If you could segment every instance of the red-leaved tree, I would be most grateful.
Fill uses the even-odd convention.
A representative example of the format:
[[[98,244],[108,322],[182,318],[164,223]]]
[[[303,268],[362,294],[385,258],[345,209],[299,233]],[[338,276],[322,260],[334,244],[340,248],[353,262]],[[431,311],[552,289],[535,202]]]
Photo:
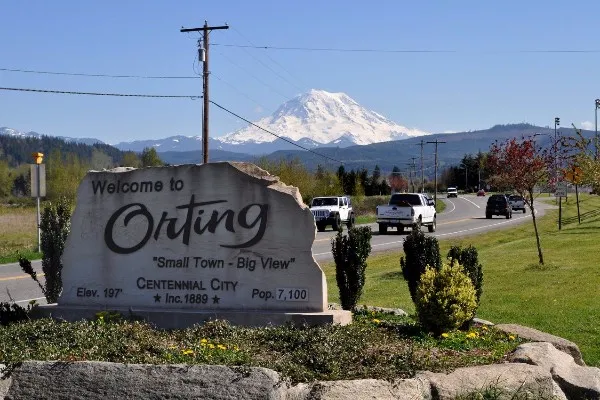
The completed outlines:
[[[536,220],[534,201],[534,188],[538,185],[547,182],[549,177],[548,171],[554,160],[548,152],[537,149],[534,141],[531,137],[520,140],[514,138],[501,143],[496,143],[491,146],[487,163],[492,175],[490,180],[498,186],[511,188],[524,198],[527,205],[531,212],[536,238],[540,266],[544,264],[543,255]]]
[[[389,175],[388,180],[390,186],[392,190],[392,192],[400,192],[404,190],[408,190],[408,186],[409,186],[407,179],[405,178],[401,175],[397,173],[394,173]]]

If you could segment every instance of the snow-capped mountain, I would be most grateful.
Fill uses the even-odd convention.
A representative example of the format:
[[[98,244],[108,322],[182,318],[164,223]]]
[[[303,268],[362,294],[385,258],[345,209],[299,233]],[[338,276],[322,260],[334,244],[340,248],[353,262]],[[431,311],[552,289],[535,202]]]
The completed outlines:
[[[51,135],[42,134],[32,131],[28,132],[24,132],[16,130],[11,128],[5,127],[0,127],[0,135],[4,135],[23,138],[28,137],[41,138],[44,136],[49,136]],[[101,140],[93,138],[73,138],[69,137],[57,136],[57,138],[62,139],[69,142],[73,142],[85,144],[90,145],[97,143],[104,144]]]
[[[308,139],[321,145],[333,145],[343,147],[350,145],[360,145],[404,139],[429,134],[426,132],[401,126],[379,114],[361,106],[354,100],[344,93],[332,93],[322,90],[313,89],[286,102],[277,109],[274,114],[257,121],[256,124],[276,134],[296,141]],[[270,143],[276,141],[276,137],[254,126],[249,126],[217,139],[223,143],[233,145],[238,145],[246,143]]]
[[[401,126],[377,113],[366,109],[344,93],[332,93],[322,90],[313,89],[282,104],[271,116],[261,119],[254,123],[286,139],[280,139],[252,125],[221,137],[209,139],[209,148],[251,154],[266,154],[279,150],[297,149],[290,141],[306,148],[329,147],[345,147],[404,139],[429,134],[426,132]],[[179,135],[156,140],[145,140],[119,143],[114,146],[122,150],[142,151],[145,147],[155,147],[159,152],[201,150],[202,144],[200,136],[187,137]]]

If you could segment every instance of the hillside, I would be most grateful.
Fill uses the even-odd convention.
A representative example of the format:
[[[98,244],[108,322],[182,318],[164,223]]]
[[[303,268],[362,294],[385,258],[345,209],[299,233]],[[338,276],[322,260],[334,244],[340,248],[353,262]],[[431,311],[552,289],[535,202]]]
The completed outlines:
[[[100,143],[96,143],[92,145],[71,141],[67,141],[62,138],[47,136],[34,137],[32,136],[20,136],[0,135],[0,159],[6,159],[11,167],[15,167],[21,164],[32,163],[31,153],[40,152],[47,156],[54,150],[59,150],[63,153],[70,153],[75,154],[82,160],[87,161],[91,160],[94,149],[100,150],[111,158],[114,163],[119,163],[123,157],[123,152],[109,145]]]

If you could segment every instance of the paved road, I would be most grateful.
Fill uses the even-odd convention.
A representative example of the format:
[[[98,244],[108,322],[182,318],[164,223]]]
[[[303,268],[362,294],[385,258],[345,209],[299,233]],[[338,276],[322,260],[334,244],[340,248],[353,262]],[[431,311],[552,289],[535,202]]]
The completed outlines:
[[[437,215],[437,228],[435,233],[427,233],[427,229],[423,227],[426,234],[434,236],[440,239],[478,234],[493,230],[507,228],[526,221],[532,221],[529,211],[524,214],[520,211],[513,213],[513,218],[508,220],[504,217],[496,216],[491,219],[485,219],[485,207],[488,197],[478,197],[474,195],[465,195],[457,198],[447,199],[443,198],[447,206],[444,212]],[[392,250],[401,250],[404,238],[408,232],[399,234],[395,229],[389,230],[387,235],[379,235],[377,224],[370,224],[373,230],[372,247],[372,252]],[[335,236],[335,232],[329,230],[324,232],[318,232],[313,247],[313,254],[318,261],[327,261],[332,260],[331,249],[331,238]],[[541,216],[552,206],[536,201],[536,216]]]
[[[503,217],[495,217],[490,220],[485,218],[485,204],[488,197],[467,196],[450,199],[443,199],[447,204],[446,210],[437,217],[437,232],[429,234],[439,238],[457,237],[475,234],[497,229],[507,228],[530,220],[530,214],[514,213],[512,219],[508,220]],[[0,265],[0,301],[7,301],[12,298],[22,305],[35,298],[40,303],[44,303],[41,290],[31,278],[23,273],[18,264]],[[390,250],[400,250],[406,233],[398,234],[395,229],[389,230],[387,235],[379,235],[377,225],[371,224],[373,230],[372,247],[374,252]],[[313,254],[318,261],[328,261],[332,259],[330,242],[335,233],[331,230],[323,232],[318,232],[313,247]],[[539,217],[551,206],[538,202],[536,206]],[[38,260],[32,263],[35,269],[41,274],[41,264]]]

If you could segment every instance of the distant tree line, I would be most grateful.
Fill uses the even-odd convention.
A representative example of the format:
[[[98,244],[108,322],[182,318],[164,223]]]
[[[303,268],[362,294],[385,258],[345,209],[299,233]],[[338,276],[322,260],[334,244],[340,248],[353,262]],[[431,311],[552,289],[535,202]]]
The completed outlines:
[[[154,148],[146,148],[139,154],[132,152],[124,152],[105,144],[98,144],[90,145],[72,142],[67,142],[62,139],[45,136],[41,138],[19,138],[2,135],[0,139],[0,201],[15,200],[25,198],[30,195],[30,165],[33,161],[31,153],[40,152],[44,154],[43,162],[46,167],[46,181],[47,193],[46,200],[57,200],[64,197],[71,201],[75,200],[77,188],[88,170],[99,170],[113,168],[118,166],[133,167],[159,166],[164,164]]]

